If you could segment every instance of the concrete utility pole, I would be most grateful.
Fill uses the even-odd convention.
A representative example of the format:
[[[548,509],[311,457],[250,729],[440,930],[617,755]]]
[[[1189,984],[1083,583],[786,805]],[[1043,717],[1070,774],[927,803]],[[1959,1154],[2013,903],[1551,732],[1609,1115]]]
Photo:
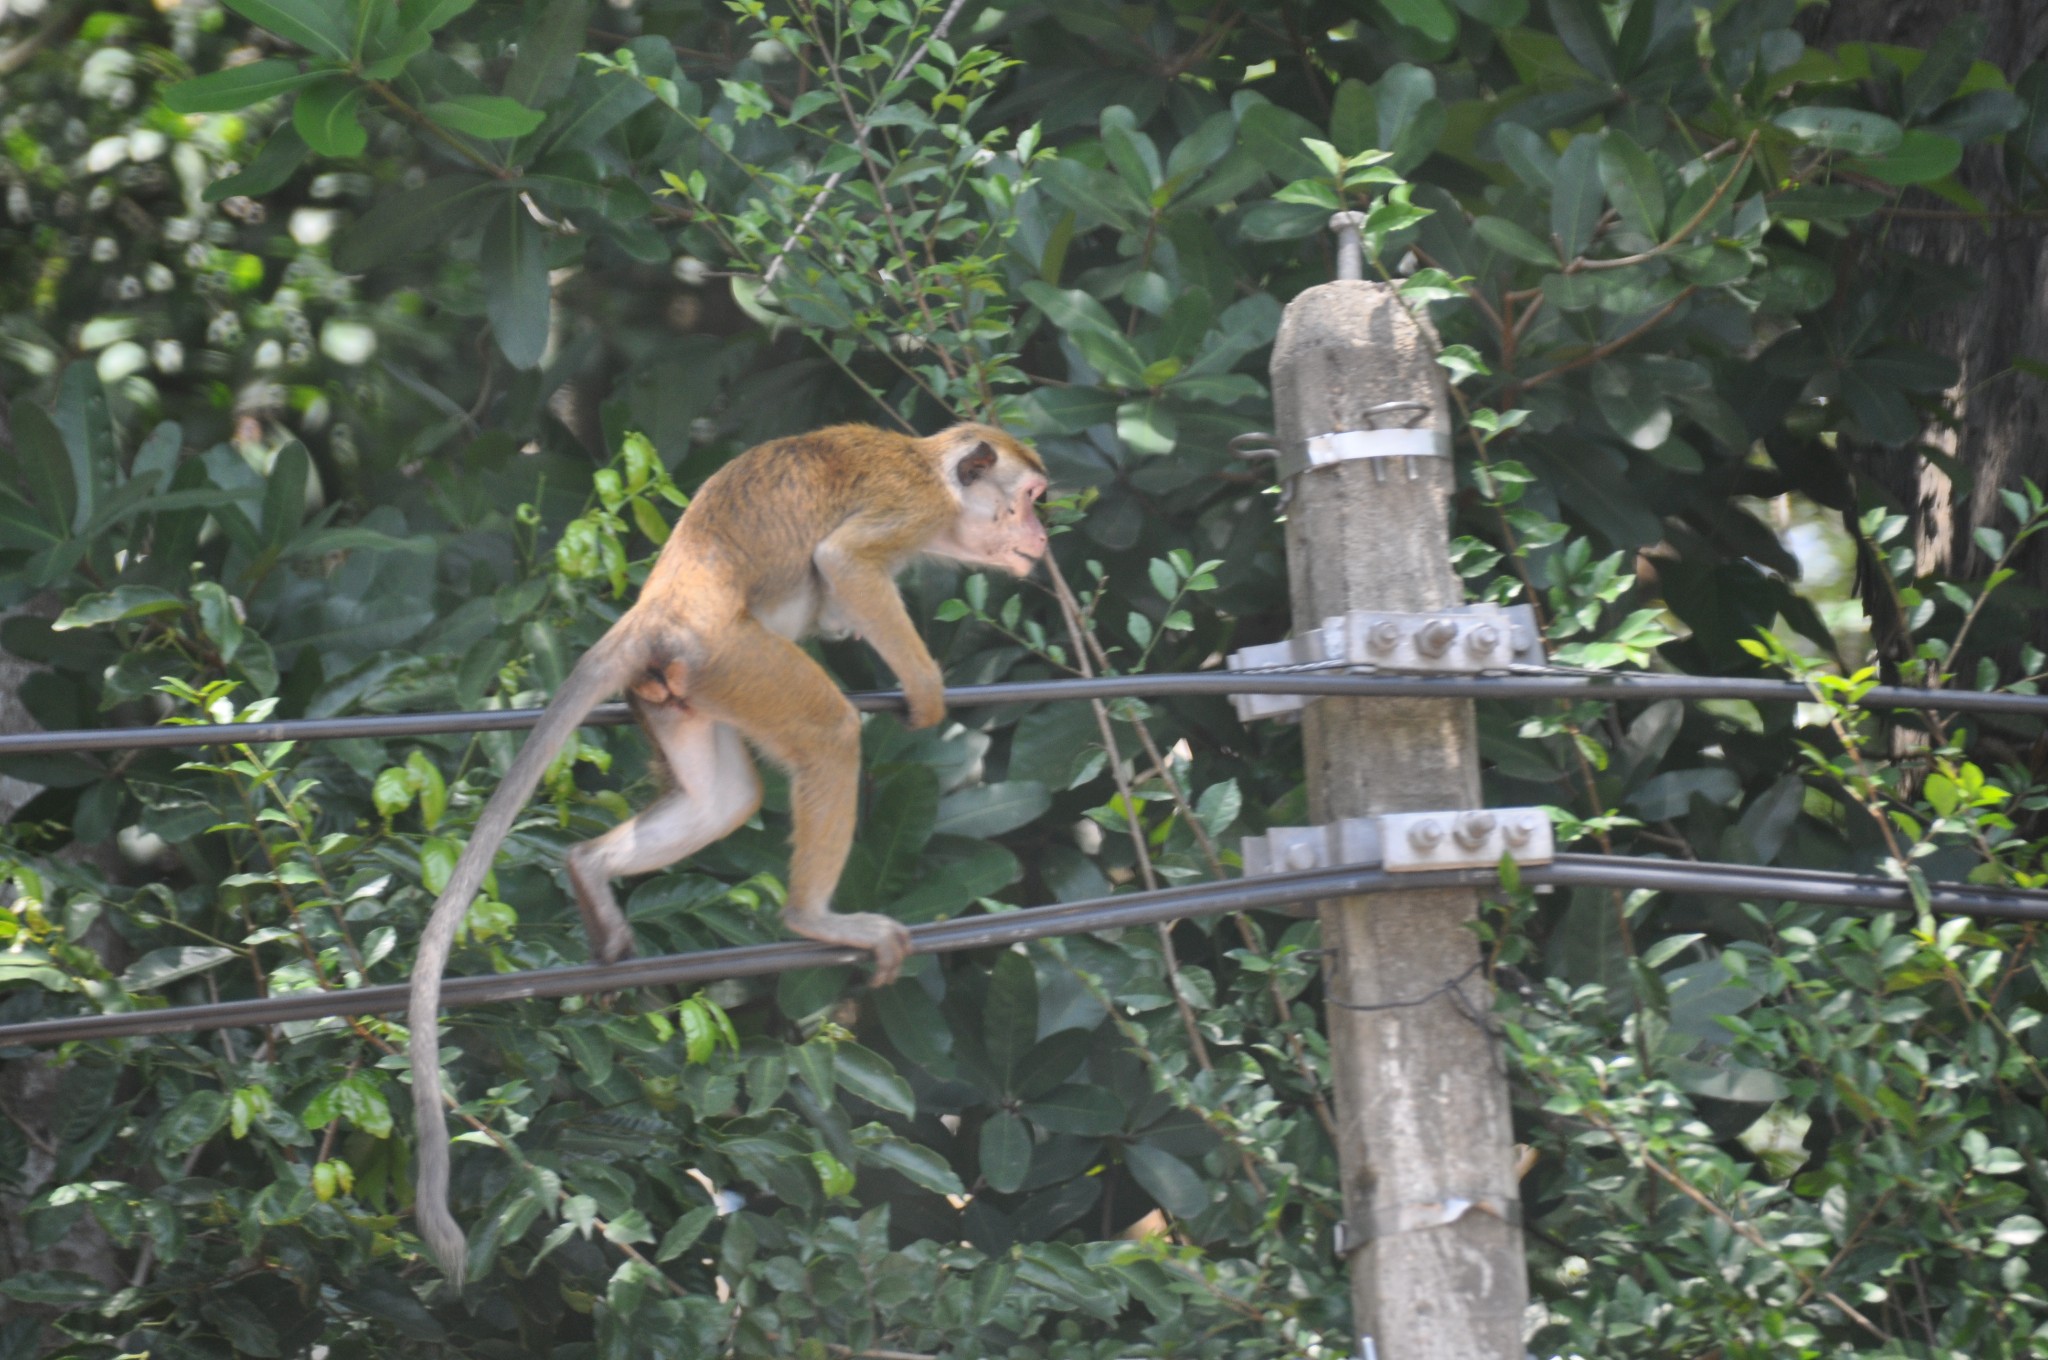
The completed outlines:
[[[1338,1246],[1349,1255],[1355,1329],[1365,1360],[1522,1360],[1527,1290],[1507,1083],[1483,1020],[1491,1009],[1488,982],[1478,974],[1474,891],[1433,889],[1321,902],[1324,946],[1334,951],[1326,974],[1346,1221]],[[1445,371],[1435,362],[1436,338],[1387,285],[1360,281],[1357,214],[1339,214],[1340,280],[1308,289],[1288,304],[1270,363],[1282,473],[1317,456],[1307,441],[1346,432],[1413,427],[1406,437],[1321,441],[1314,448],[1337,459],[1293,474],[1286,532],[1295,633],[1301,635],[1353,610],[1432,611],[1464,602],[1448,557],[1448,502],[1454,487]],[[1303,744],[1312,821],[1481,806],[1476,733],[1470,701],[1322,698],[1304,710]]]

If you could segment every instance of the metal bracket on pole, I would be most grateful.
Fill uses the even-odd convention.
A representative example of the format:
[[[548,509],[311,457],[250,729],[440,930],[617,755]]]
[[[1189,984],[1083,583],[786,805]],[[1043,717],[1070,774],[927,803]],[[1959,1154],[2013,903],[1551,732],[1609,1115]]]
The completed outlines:
[[[1505,855],[1524,865],[1552,863],[1556,854],[1551,819],[1538,807],[1401,813],[1349,818],[1313,827],[1271,827],[1264,835],[1244,837],[1240,845],[1245,877],[1324,869],[1380,866],[1391,872],[1494,867]]]
[[[1529,605],[1477,604],[1419,613],[1363,609],[1325,620],[1321,629],[1280,642],[1241,649],[1225,659],[1231,671],[1303,667],[1327,668],[1337,664],[1383,672],[1425,675],[1467,675],[1504,670],[1512,665],[1539,665],[1544,659],[1534,612]],[[1309,696],[1244,694],[1232,697],[1240,720],[1298,715]]]

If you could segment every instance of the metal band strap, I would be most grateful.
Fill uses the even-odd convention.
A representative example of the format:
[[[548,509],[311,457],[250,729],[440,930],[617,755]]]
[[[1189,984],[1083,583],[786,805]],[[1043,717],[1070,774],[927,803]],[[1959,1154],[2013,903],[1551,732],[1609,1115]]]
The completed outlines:
[[[1311,468],[1362,459],[1425,457],[1450,457],[1452,439],[1447,431],[1429,428],[1390,428],[1333,432],[1309,437],[1300,452],[1283,451],[1280,461],[1280,474],[1284,480]]]
[[[1476,1194],[1448,1196],[1439,1201],[1381,1207],[1372,1213],[1363,1231],[1356,1230],[1348,1220],[1334,1224],[1333,1247],[1339,1256],[1346,1256],[1373,1240],[1450,1225],[1471,1213],[1485,1213],[1513,1227],[1519,1227],[1523,1221],[1520,1199]]]

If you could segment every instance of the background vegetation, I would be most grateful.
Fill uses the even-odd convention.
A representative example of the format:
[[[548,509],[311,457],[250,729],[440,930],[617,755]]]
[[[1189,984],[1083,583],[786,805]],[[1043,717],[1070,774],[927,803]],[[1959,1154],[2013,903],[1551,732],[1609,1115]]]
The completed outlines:
[[[1285,300],[1331,274],[1330,211],[1368,208],[1370,256],[1442,332],[1462,414],[1457,554],[1476,597],[1534,602],[1560,663],[1812,676],[1815,705],[1487,705],[1488,801],[1553,805],[1564,832],[1602,850],[2039,885],[2040,734],[2032,724],[1872,723],[1844,705],[1872,679],[2027,689],[2043,667],[2026,460],[1978,455],[1965,416],[2048,372],[2018,347],[1960,369],[1945,319],[1975,308],[1969,256],[1901,250],[1915,222],[2027,232],[2048,170],[2048,79],[1995,4],[1945,17],[1917,46],[1808,41],[1837,16],[1782,0],[1243,0],[1239,3],[585,0],[158,0],[157,4],[10,3],[0,14],[0,565],[20,705],[45,728],[529,705],[617,612],[689,490],[751,442],[843,418],[929,430],[957,416],[1000,420],[1037,442],[1063,491],[1051,579],[1019,586],[927,570],[907,590],[952,681],[1204,666],[1288,626],[1272,488],[1227,442],[1271,422],[1264,359]],[[839,970],[719,986],[670,1007],[536,1002],[460,1014],[447,1029],[467,1123],[454,1184],[475,1283],[455,1297],[411,1237],[401,1028],[324,1022],[14,1054],[0,1085],[0,1178],[8,1197],[0,1355],[902,1356],[1348,1355],[1314,922],[1265,914],[941,960],[872,995]],[[1504,891],[1482,937],[1518,1105],[1537,1355],[2002,1357],[2046,1353],[2043,958],[2032,930],[1701,899]],[[497,736],[10,761],[33,789],[6,838],[0,1020],[403,979],[420,918],[514,742]],[[1294,734],[1198,701],[971,711],[938,734],[869,719],[863,827],[840,902],[914,921],[1230,873],[1235,835],[1306,818]],[[591,730],[509,846],[456,965],[474,973],[583,959],[557,876],[561,853],[645,794],[639,737]],[[773,938],[785,833],[775,792],[759,824],[632,890],[629,911],[649,953]],[[1821,526],[1854,562],[1861,607],[1803,593],[1790,525]],[[821,651],[849,688],[887,680],[858,645]]]

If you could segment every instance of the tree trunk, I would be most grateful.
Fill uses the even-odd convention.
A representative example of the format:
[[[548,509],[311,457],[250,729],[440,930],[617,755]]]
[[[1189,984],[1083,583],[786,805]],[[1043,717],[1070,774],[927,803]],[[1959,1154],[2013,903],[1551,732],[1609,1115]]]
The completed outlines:
[[[1998,215],[2014,206],[1997,150],[1978,146],[1968,152],[1957,179],[1994,214],[1986,221],[1911,215],[1954,206],[1925,191],[1909,194],[1886,229],[1886,245],[1926,262],[1968,270],[1983,279],[1982,291],[1917,324],[1914,338],[1957,362],[1960,377],[1948,397],[1954,424],[1926,430],[1924,440],[1968,470],[1974,483],[1960,497],[1947,474],[1919,454],[1858,457],[1864,471],[1912,514],[1919,572],[1981,577],[1989,565],[1970,537],[1979,525],[2011,526],[1996,494],[2026,478],[2047,483],[2048,383],[2010,368],[2015,358],[2048,358],[2048,231],[2040,221]],[[1826,49],[1857,41],[1899,44],[1925,50],[1952,21],[1975,15],[1989,30],[1980,58],[1996,63],[2010,81],[2048,52],[2048,7],[2035,0],[1837,0],[1824,10],[1809,11],[1802,26],[1810,45]],[[2018,563],[2025,584],[2048,589],[2048,553],[2034,551]],[[2041,621],[2030,639],[2004,638],[1996,649],[2003,662],[2024,640],[2048,646],[2048,621]]]

